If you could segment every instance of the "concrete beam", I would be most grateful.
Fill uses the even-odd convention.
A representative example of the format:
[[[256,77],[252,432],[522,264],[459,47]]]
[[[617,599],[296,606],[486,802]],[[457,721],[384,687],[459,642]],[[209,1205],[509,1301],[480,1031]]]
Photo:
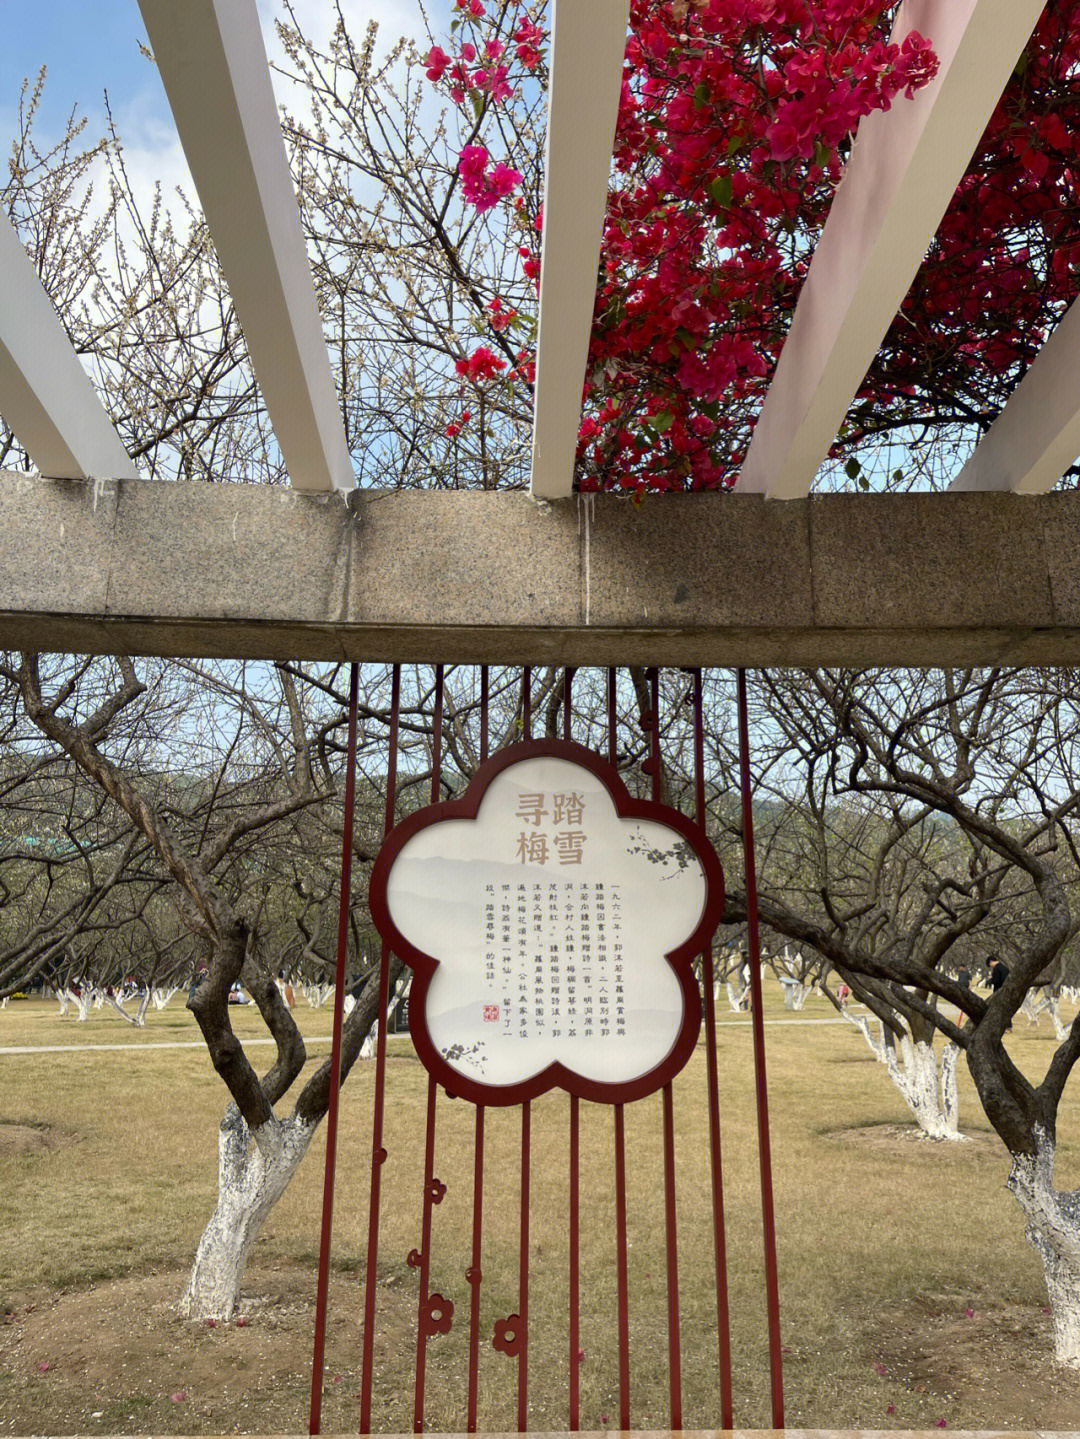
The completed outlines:
[[[639,506],[611,495],[538,506],[521,493],[361,492],[349,499],[256,486],[124,481],[101,486],[0,473],[0,646],[79,651],[383,661],[691,665],[940,665],[978,663],[1080,663],[1080,492],[1028,497],[994,494],[823,496],[781,504],[731,493],[656,497]]]

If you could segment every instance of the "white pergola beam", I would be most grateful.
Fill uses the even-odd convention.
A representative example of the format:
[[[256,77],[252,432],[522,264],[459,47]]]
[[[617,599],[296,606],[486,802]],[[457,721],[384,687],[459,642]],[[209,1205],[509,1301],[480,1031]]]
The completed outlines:
[[[588,351],[597,287],[598,265],[622,79],[628,19],[628,0],[554,0],[545,183],[544,216],[531,486],[534,498],[560,499],[571,495]]]
[[[43,476],[67,479],[136,478],[136,472],[64,330],[55,309],[6,214],[0,208],[0,413]]]
[[[931,40],[940,63],[936,78],[910,100],[898,99],[888,112],[876,112],[861,121],[849,161],[815,253],[736,488],[777,498],[806,496],[945,213],[996,104],[1043,9],[1045,0],[905,0],[893,29],[898,42],[915,29]]]
[[[1080,453],[1080,302],[1073,302],[1002,411],[950,487],[956,490],[993,490],[1024,494],[1048,493]]]
[[[273,429],[293,486],[304,491],[349,490],[356,483],[320,321],[255,0],[140,0],[140,7],[189,166],[232,296]]]

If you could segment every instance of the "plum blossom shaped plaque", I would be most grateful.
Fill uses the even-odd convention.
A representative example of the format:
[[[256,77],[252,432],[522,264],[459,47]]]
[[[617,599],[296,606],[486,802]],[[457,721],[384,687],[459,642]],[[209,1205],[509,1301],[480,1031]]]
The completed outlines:
[[[377,858],[370,885],[371,914],[385,941],[414,971],[408,1018],[417,1053],[431,1074],[453,1094],[483,1105],[515,1105],[557,1086],[585,1099],[615,1103],[639,1098],[663,1086],[688,1061],[699,1032],[702,1006],[692,963],[709,942],[724,909],[723,875],[718,858],[700,827],[670,807],[632,798],[613,767],[582,746],[558,739],[511,745],[481,767],[462,798],[426,807],[394,827]]]

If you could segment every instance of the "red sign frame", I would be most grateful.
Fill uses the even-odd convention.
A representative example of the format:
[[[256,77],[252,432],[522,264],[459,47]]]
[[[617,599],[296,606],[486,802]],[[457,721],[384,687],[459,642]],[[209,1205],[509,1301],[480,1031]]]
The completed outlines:
[[[684,1066],[695,1048],[701,1024],[701,995],[692,962],[707,948],[722,918],[725,899],[723,869],[702,827],[679,811],[652,800],[635,799],[626,788],[615,767],[594,752],[570,740],[546,739],[520,742],[502,750],[479,767],[462,798],[426,806],[410,815],[392,828],[377,856],[369,884],[369,904],[373,922],[386,944],[415,972],[409,1003],[409,1029],[422,1064],[447,1093],[487,1107],[506,1107],[521,1104],[555,1088],[592,1102],[615,1104],[637,1100],[664,1087]],[[690,937],[663,956],[677,977],[683,998],[683,1018],[676,1038],[666,1057],[650,1071],[626,1082],[608,1083],[584,1078],[557,1060],[527,1080],[499,1086],[481,1084],[454,1070],[438,1051],[426,1027],[426,994],[440,961],[415,947],[394,924],[386,897],[390,870],[404,846],[420,831],[445,820],[476,819],[486,791],[494,779],[511,766],[533,757],[559,758],[586,768],[604,784],[619,819],[641,819],[656,822],[676,832],[689,844],[702,867],[707,891],[701,917]]]

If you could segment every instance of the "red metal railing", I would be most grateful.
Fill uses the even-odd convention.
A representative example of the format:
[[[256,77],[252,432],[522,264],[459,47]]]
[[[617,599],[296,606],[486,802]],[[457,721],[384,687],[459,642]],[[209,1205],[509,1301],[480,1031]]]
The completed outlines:
[[[433,1206],[441,1196],[441,1187],[434,1174],[434,1167],[437,1109],[437,1084],[429,1074],[427,1096],[421,1238],[419,1257],[420,1280],[417,1313],[417,1338],[414,1401],[414,1433],[424,1432],[424,1415],[427,1348],[431,1333],[431,1307],[430,1280]],[[432,733],[432,760],[431,803],[438,803],[441,798],[442,742],[444,695],[444,671],[441,665],[436,667],[434,711]]]
[[[467,1433],[477,1433],[478,1413],[480,1306],[482,1278],[482,1242],[485,1108],[478,1104],[475,1117],[473,1205],[471,1264],[465,1276],[470,1286]],[[480,759],[482,764],[489,757],[489,669],[483,665],[480,678]]]
[[[389,1000],[390,951],[383,942],[380,959],[379,1018],[377,1031],[369,1201],[369,1227],[365,1278],[360,1427],[360,1433],[370,1434],[374,1359],[375,1307],[378,1262],[382,1167],[388,1156],[383,1142],[386,1062],[386,1016]],[[399,666],[395,666],[392,675],[391,703],[384,829],[384,836],[394,826],[400,714],[401,675]]]
[[[773,1426],[783,1428],[784,1415],[777,1258],[768,1117],[745,674],[738,672],[740,756],[758,1128]],[[708,1142],[716,1297],[717,1366],[722,1428],[733,1428],[734,1414],[713,955],[710,947],[701,956],[704,1009]],[[389,1002],[391,957],[384,945],[380,958],[367,1258],[364,1286],[360,1433],[372,1430],[375,1322],[386,1095],[386,1015]],[[428,1077],[419,1249],[409,1254],[409,1265],[419,1271],[413,1416],[415,1432],[424,1432],[428,1343],[452,1307],[448,1299],[430,1292],[434,1208],[444,1191],[435,1174],[438,1086]],[[661,1092],[670,1428],[682,1428],[683,1410],[674,1093],[670,1082]],[[518,1311],[501,1322],[504,1351],[516,1359],[518,1431],[527,1432],[529,1421],[529,1355],[530,1217],[533,1109],[525,1102],[521,1115]],[[613,1105],[619,1421],[628,1430],[632,1416],[628,1176],[625,1105]],[[569,1200],[568,1428],[581,1428],[581,1121],[580,1100],[569,1096]],[[465,1275],[469,1290],[466,1409],[468,1433],[478,1432],[484,1199],[485,1109],[475,1111],[470,1263]],[[319,1431],[337,1119],[337,1087],[331,1087],[310,1433]],[[639,718],[647,739],[644,767],[656,800],[663,790],[659,671],[647,672],[648,706]],[[696,819],[703,825],[707,816],[702,674],[692,670],[693,745],[692,792]],[[385,831],[394,823],[401,702],[401,668],[395,667],[392,682]],[[434,683],[431,799],[441,800],[444,671],[438,666]],[[351,683],[349,770],[342,891],[346,925],[355,756],[355,668]],[[610,762],[618,761],[620,681],[611,669],[606,684],[606,740]],[[533,731],[533,673],[526,667],[521,676],[520,730],[527,740]],[[490,689],[487,667],[480,670],[480,757],[488,758]],[[344,994],[344,937],[339,950],[334,1055],[340,1056],[340,1010]],[[562,701],[562,734],[571,739],[573,671],[566,671]]]
[[[779,1291],[766,1073],[764,1023],[761,982],[761,958],[758,913],[746,676],[745,670],[739,669],[737,676],[743,830],[751,994],[762,1211],[765,1257],[766,1294],[769,1336],[771,1404],[773,1428],[784,1428],[784,1405],[779,1307]]]
[[[706,1057],[710,1166],[716,1282],[718,1359],[721,1402],[721,1428],[734,1428],[734,1414],[731,1349],[719,1105],[718,1050],[715,1003],[715,982],[712,945],[702,954],[702,967],[706,1036]],[[703,698],[702,674],[700,669],[693,671],[695,818],[704,827],[706,823]]]
[[[355,788],[359,667],[354,663],[350,668],[347,751],[339,909],[339,918],[331,1056],[331,1075],[327,1116],[327,1131],[319,1264],[317,1286],[311,1395],[308,1432],[313,1435],[320,1433],[321,1406],[324,1371],[325,1332],[334,1195],[347,946],[351,900],[350,896]]]

